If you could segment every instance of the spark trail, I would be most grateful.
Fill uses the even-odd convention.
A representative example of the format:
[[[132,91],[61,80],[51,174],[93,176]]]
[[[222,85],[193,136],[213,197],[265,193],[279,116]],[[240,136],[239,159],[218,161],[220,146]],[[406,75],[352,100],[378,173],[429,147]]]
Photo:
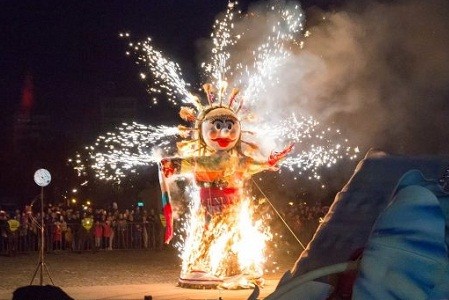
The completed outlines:
[[[85,147],[85,155],[77,154],[76,158],[69,161],[75,164],[78,175],[85,175],[90,168],[98,179],[120,183],[121,179],[129,173],[135,173],[138,166],[147,166],[155,163],[159,161],[161,157],[156,150],[161,149],[165,151],[170,151],[171,145],[170,138],[179,134],[178,127],[144,125],[133,122],[132,124],[123,123],[121,126],[117,127],[115,132],[108,132],[104,135],[99,136],[94,144],[89,146]]]
[[[263,140],[262,145],[269,145],[262,152],[269,153],[273,146],[293,142],[298,145],[298,150],[282,162],[282,167],[300,175],[308,171],[314,179],[320,179],[319,171],[323,167],[330,167],[343,158],[355,159],[359,148],[349,146],[348,140],[342,137],[339,129],[325,128],[311,116],[306,116],[297,111],[274,122],[268,121],[262,116],[253,116],[250,112],[265,105],[265,98],[260,96],[269,88],[274,90],[278,81],[277,70],[286,63],[292,49],[301,48],[304,40],[304,15],[299,5],[294,3],[282,6],[272,5],[267,15],[256,15],[252,17],[264,19],[265,35],[253,52],[249,62],[241,61],[233,61],[233,49],[246,35],[250,35],[250,28],[244,28],[243,32],[235,32],[235,19],[250,18],[236,11],[237,2],[229,2],[226,12],[221,19],[215,21],[211,37],[213,45],[209,62],[201,64],[206,80],[223,90],[217,95],[224,96],[227,84],[241,88],[242,94],[235,100],[243,108],[239,112],[244,133],[249,132],[247,140]],[[134,123],[118,126],[115,131],[99,137],[93,145],[86,147],[84,154],[80,153],[71,162],[80,175],[86,174],[90,168],[98,179],[120,182],[128,174],[135,172],[137,167],[154,164],[159,156],[155,154],[155,149],[162,149],[165,154],[173,154],[175,147],[168,147],[180,132],[176,127],[160,126],[150,126]],[[152,43],[152,39],[148,38],[141,42],[133,42],[129,41],[127,55],[135,55],[138,64],[146,69],[139,76],[148,83],[148,92],[154,96],[153,103],[157,103],[156,95],[162,95],[176,107],[182,104],[198,109],[202,104],[198,97],[189,92],[190,84],[184,81],[180,65],[166,57]],[[121,33],[120,37],[130,40],[129,33]]]

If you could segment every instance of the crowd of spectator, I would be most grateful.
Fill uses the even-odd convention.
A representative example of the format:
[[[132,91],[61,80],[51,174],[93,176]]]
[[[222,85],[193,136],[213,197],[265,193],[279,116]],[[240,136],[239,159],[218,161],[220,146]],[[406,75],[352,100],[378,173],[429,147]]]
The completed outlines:
[[[40,237],[42,216],[44,224],[44,245],[46,251],[58,251],[67,250],[72,251],[126,249],[162,249],[163,241],[164,219],[153,209],[145,209],[138,207],[131,209],[119,210],[115,204],[110,209],[86,207],[68,207],[62,204],[54,205],[49,204],[44,210],[43,217],[40,211],[34,211],[31,206],[26,206],[22,211],[18,209],[12,212],[0,211],[0,253],[13,255],[18,252],[35,251],[40,249],[41,238]]]
[[[320,222],[327,213],[329,209],[329,206],[323,205],[318,202],[311,204],[304,202],[289,202],[286,206],[281,213],[284,218],[291,229],[300,240],[304,243],[308,243],[312,238]],[[288,233],[285,234],[289,235]]]
[[[43,218],[44,224],[44,239],[45,251],[73,251],[125,249],[152,249],[159,250],[163,248],[163,236],[165,219],[153,209],[138,208],[119,210],[114,202],[110,209],[86,207],[68,207],[62,204],[54,205],[49,204],[44,210]],[[0,211],[0,254],[8,254],[12,255],[18,252],[37,251],[40,247],[40,234],[41,212],[33,210],[31,206],[26,206],[23,210],[16,210],[12,212]],[[279,212],[294,233],[303,243],[307,243],[312,237],[321,220],[327,212],[329,208],[318,203],[309,205],[305,202],[290,202]],[[280,222],[274,222],[272,230],[283,233],[287,240],[292,238],[285,225]]]

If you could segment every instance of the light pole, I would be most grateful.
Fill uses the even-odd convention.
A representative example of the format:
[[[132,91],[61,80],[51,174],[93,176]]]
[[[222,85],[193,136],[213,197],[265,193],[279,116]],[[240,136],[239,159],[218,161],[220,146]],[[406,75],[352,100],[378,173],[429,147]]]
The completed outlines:
[[[51,176],[49,172],[45,169],[40,169],[35,172],[34,176],[34,180],[37,185],[41,187],[41,229],[41,241],[40,246],[39,261],[30,283],[31,286],[35,278],[38,271],[40,270],[39,283],[42,287],[43,284],[43,272],[44,267],[50,280],[53,285],[54,285],[53,281],[44,260],[45,239],[44,234],[44,220],[43,216],[44,210],[44,187],[48,185],[51,181]]]

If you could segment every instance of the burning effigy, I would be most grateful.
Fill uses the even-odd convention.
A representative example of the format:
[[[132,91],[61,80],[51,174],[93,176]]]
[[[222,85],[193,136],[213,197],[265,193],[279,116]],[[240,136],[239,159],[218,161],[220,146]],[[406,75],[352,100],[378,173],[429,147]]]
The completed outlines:
[[[192,91],[191,85],[184,81],[180,66],[166,57],[154,46],[151,38],[138,42],[131,41],[129,33],[120,33],[121,37],[129,41],[127,55],[136,55],[136,63],[141,67],[140,78],[148,81],[148,92],[153,96],[151,104],[158,105],[157,95],[161,95],[189,125],[171,126],[169,120],[162,124],[123,123],[100,137],[71,160],[79,176],[92,176],[96,179],[111,182],[119,186],[132,174],[138,176],[143,167],[158,166],[164,212],[167,226],[165,241],[169,242],[174,235],[181,260],[180,285],[192,287],[251,287],[263,281],[264,265],[267,259],[267,245],[274,235],[257,210],[257,202],[251,194],[249,186],[257,174],[267,170],[290,172],[288,178],[293,181],[306,176],[306,179],[320,181],[320,169],[333,167],[340,159],[352,160],[357,157],[358,148],[352,146],[339,130],[323,124],[300,108],[279,84],[281,74],[288,74],[292,57],[301,51],[307,34],[303,33],[304,15],[299,4],[293,2],[271,4],[266,12],[242,14],[236,10],[237,3],[230,1],[224,14],[214,22],[211,38],[211,55],[209,60],[201,63],[203,82],[211,82],[203,86],[208,101],[204,104]],[[169,183],[181,175],[193,184],[188,185],[186,201],[189,210],[175,229]],[[245,20],[245,24],[235,24],[238,16]],[[248,52],[249,45],[255,48]],[[228,91],[228,85],[235,88]]]
[[[242,102],[235,107],[234,100],[238,93],[238,89],[233,89],[227,104],[222,101],[224,89],[220,89],[217,100],[211,85],[207,84],[204,87],[208,101],[208,106],[197,105],[198,112],[186,107],[181,108],[180,115],[184,120],[193,124],[191,128],[181,128],[186,138],[178,144],[178,156],[163,158],[160,163],[160,180],[164,212],[167,223],[165,237],[165,243],[169,242],[173,236],[172,214],[167,179],[177,175],[190,175],[194,180],[196,192],[192,197],[197,204],[191,212],[183,257],[182,271],[179,282],[183,286],[211,287],[225,284],[226,287],[249,287],[253,280],[260,284],[262,280],[265,244],[271,237],[268,227],[264,227],[262,221],[254,219],[252,200],[246,189],[249,180],[253,174],[266,170],[275,170],[277,163],[293,149],[291,144],[279,152],[274,152],[265,160],[258,160],[245,151],[241,144],[250,144],[242,139],[242,130],[238,114],[242,106]],[[258,146],[251,144],[249,148],[254,151]]]

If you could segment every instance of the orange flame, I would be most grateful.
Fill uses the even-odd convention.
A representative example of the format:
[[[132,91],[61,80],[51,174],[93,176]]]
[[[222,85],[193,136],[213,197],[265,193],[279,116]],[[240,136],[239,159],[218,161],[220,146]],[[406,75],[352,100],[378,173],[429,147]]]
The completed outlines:
[[[251,274],[255,277],[263,276],[263,265],[266,260],[265,251],[267,241],[273,239],[269,227],[264,224],[262,220],[256,220],[254,215],[256,207],[249,198],[245,198],[222,213],[212,216],[210,220],[206,222],[206,214],[200,204],[199,195],[193,195],[194,203],[191,209],[190,223],[186,229],[187,234],[182,255],[182,275],[193,271],[200,270],[206,271],[210,275],[221,279],[238,274]]]

